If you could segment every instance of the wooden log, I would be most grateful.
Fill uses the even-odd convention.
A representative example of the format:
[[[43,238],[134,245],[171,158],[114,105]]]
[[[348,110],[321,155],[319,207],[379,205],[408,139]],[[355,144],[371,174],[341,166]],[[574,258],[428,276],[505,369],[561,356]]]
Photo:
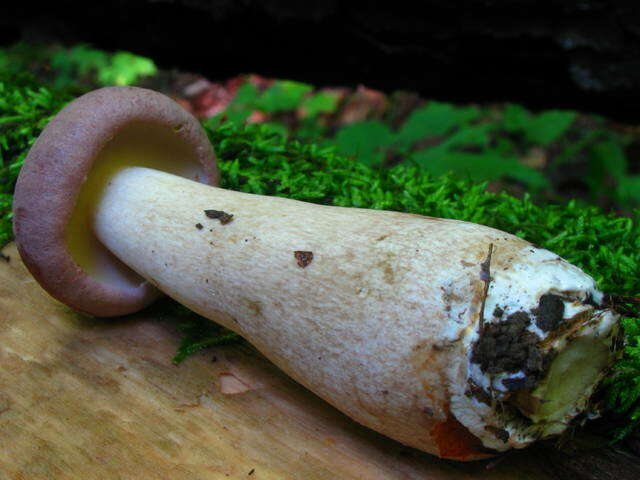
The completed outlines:
[[[265,479],[381,479],[551,479],[542,467],[541,455],[536,449],[510,454],[493,468],[490,460],[466,464],[441,460],[397,443],[360,426],[281,373],[246,343],[205,351],[176,366],[171,362],[180,337],[173,322],[142,314],[119,319],[101,320],[84,317],[49,297],[25,270],[13,245],[2,251],[9,261],[0,261],[0,479],[215,479],[238,478]]]

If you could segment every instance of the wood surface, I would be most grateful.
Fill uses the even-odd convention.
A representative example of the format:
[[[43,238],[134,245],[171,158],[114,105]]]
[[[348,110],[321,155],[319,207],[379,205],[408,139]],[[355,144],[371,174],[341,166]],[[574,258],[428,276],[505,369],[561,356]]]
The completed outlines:
[[[536,448],[510,454],[500,460],[465,463],[445,461],[404,446],[360,426],[281,373],[272,364],[245,343],[203,351],[176,366],[172,362],[180,337],[172,321],[143,314],[118,319],[96,320],[77,314],[48,296],[24,268],[12,244],[2,251],[8,260],[0,260],[0,479],[172,479],[372,479],[537,479],[560,478],[549,472],[550,457]]]

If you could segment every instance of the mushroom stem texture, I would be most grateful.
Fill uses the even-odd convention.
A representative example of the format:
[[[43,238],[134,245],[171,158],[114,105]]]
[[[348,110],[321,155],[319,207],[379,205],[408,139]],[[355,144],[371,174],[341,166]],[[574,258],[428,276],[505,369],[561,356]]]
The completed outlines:
[[[445,457],[466,460],[481,458],[564,431],[572,419],[587,408],[589,397],[613,360],[619,316],[601,306],[602,297],[592,278],[556,255],[509,234],[480,225],[393,212],[323,206],[275,197],[265,197],[220,189],[147,168],[130,167],[113,174],[94,208],[93,225],[97,238],[122,261],[146,280],[184,305],[242,335],[286,373],[360,423],[408,445]]]

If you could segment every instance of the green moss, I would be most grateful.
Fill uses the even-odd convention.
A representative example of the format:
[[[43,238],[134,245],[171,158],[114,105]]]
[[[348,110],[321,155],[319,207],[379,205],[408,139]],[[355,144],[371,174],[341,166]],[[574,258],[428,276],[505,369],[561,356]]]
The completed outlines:
[[[636,318],[626,318],[622,321],[627,341],[624,357],[616,365],[615,374],[605,380],[604,385],[606,392],[606,408],[617,414],[619,423],[623,426],[614,432],[614,440],[618,440],[623,438],[640,426],[640,320]]]
[[[93,87],[115,85],[130,85],[138,83],[143,77],[151,76],[157,74],[157,68],[152,60],[129,52],[121,51],[112,53],[92,48],[90,45],[79,44],[69,48],[56,44],[32,44],[20,42],[4,48],[0,48],[0,71],[14,74],[28,71],[37,74],[38,78],[47,79],[47,83],[62,88]]]
[[[66,90],[47,87],[39,83],[34,77],[24,74],[0,73],[0,246],[5,244],[11,237],[11,196],[16,179],[28,150],[51,117],[69,101],[74,97]]]
[[[404,164],[390,169],[376,170],[336,154],[333,149],[287,140],[266,126],[252,125],[241,128],[230,123],[219,126],[213,121],[204,124],[218,155],[223,187],[252,193],[281,196],[330,205],[393,210],[464,220],[484,224],[518,235],[557,253],[592,275],[603,290],[628,295],[639,295],[640,261],[640,224],[637,219],[620,218],[606,214],[596,207],[583,207],[572,201],[566,205],[535,205],[528,196],[518,199],[508,195],[487,193],[484,185],[447,177],[433,179],[416,167]],[[0,240],[5,241],[11,237],[10,214],[11,194],[15,179],[27,150],[48,120],[71,97],[68,93],[37,85],[28,77],[0,78],[0,217]],[[627,319],[624,326],[629,339],[624,359],[617,364],[617,373],[608,380],[608,404],[610,408],[626,414],[631,426],[640,422],[640,393],[640,324],[637,319]],[[182,317],[185,336],[175,361],[180,361],[191,353],[207,346],[237,340],[236,336],[212,327],[211,323],[193,316]]]

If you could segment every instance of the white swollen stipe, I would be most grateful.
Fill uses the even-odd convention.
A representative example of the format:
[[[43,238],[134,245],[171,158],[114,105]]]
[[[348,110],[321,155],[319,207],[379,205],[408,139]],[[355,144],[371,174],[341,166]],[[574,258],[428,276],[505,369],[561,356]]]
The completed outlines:
[[[138,274],[187,307],[241,334],[289,375],[357,421],[403,443],[443,456],[461,457],[449,451],[440,426],[457,419],[488,447],[497,450],[523,446],[534,440],[533,421],[520,413],[527,408],[523,399],[510,408],[514,418],[501,416],[502,409],[479,400],[470,386],[492,395],[493,374],[488,374],[486,358],[482,358],[480,324],[487,333],[500,321],[507,325],[515,313],[527,339],[547,339],[582,335],[581,327],[570,328],[561,335],[546,329],[541,297],[552,293],[574,307],[564,309],[563,322],[586,312],[601,329],[602,338],[611,338],[618,317],[586,303],[602,298],[588,275],[551,253],[514,236],[480,225],[400,213],[315,205],[282,198],[258,196],[211,187],[147,168],[126,168],[112,177],[95,211],[94,228],[99,240]],[[491,247],[489,293],[482,273]],[[501,375],[513,384],[526,376],[515,371]],[[552,414],[533,409],[529,414],[542,423]],[[208,218],[204,210],[224,212],[231,217]],[[575,409],[564,407],[562,422],[568,421]],[[482,457],[483,452],[474,452],[467,459]],[[607,365],[598,365],[597,379]],[[548,297],[556,310],[560,303]],[[582,386],[590,394],[593,384]]]

